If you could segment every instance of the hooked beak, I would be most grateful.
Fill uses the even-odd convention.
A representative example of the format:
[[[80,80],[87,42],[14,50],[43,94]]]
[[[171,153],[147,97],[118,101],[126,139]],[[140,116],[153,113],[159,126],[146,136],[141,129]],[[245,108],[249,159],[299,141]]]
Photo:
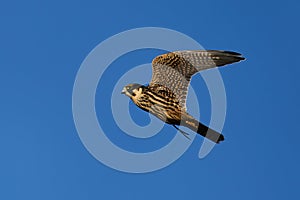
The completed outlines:
[[[124,87],[121,92],[121,94],[125,94],[126,91]]]

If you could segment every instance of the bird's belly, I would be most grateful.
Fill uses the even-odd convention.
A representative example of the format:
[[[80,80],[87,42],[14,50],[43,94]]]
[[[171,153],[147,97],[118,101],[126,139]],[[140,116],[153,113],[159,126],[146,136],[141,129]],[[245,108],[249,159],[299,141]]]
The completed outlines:
[[[155,107],[151,109],[150,108],[150,113],[152,114],[158,118],[166,123],[171,124],[179,125],[180,123],[180,113],[176,114],[175,118],[174,115],[165,109],[161,107]]]
[[[142,100],[140,99],[134,102],[139,108],[140,108],[147,112],[149,112],[164,122],[170,124],[180,125],[181,114],[180,109],[175,107],[169,108],[172,106],[168,105],[169,106],[158,104],[159,103],[154,103],[148,99],[144,99]]]

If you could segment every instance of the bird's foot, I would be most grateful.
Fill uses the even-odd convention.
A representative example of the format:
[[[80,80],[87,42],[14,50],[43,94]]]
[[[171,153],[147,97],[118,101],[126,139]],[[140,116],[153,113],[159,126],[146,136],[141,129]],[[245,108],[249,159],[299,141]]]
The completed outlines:
[[[190,134],[180,129],[174,125],[172,126],[176,128],[174,129],[176,129],[184,136],[188,139],[190,140],[189,135]]]

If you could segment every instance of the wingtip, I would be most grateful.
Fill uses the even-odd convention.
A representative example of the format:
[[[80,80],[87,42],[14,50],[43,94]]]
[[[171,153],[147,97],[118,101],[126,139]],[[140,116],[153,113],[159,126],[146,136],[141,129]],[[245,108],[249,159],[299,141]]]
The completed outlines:
[[[226,50],[205,50],[208,52],[212,54],[213,55],[219,56],[223,56],[226,59],[232,59],[232,61],[237,62],[242,61],[240,60],[245,60],[245,57],[240,53],[234,51]],[[225,64],[229,64],[231,63],[227,63]]]
[[[245,60],[246,58],[240,53],[233,51],[229,51],[225,50],[221,52],[231,55],[240,59],[241,60]]]
[[[225,50],[223,50],[223,53],[232,54],[233,55],[240,56],[243,55],[237,52]]]

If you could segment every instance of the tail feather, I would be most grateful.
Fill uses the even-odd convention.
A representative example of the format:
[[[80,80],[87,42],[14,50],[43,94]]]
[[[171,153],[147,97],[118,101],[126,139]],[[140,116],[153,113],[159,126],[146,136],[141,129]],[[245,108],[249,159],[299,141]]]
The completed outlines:
[[[191,119],[183,120],[184,121],[180,124],[196,132],[202,136],[216,143],[218,143],[222,141],[224,141],[224,136],[220,133],[214,130],[199,122],[195,119],[193,118],[189,118]]]
[[[224,136],[220,133],[210,128],[209,128],[203,124],[199,122],[198,121],[198,126],[197,131],[194,132],[196,132],[204,137],[205,137],[212,141],[216,143],[218,143],[222,141],[224,141]]]

